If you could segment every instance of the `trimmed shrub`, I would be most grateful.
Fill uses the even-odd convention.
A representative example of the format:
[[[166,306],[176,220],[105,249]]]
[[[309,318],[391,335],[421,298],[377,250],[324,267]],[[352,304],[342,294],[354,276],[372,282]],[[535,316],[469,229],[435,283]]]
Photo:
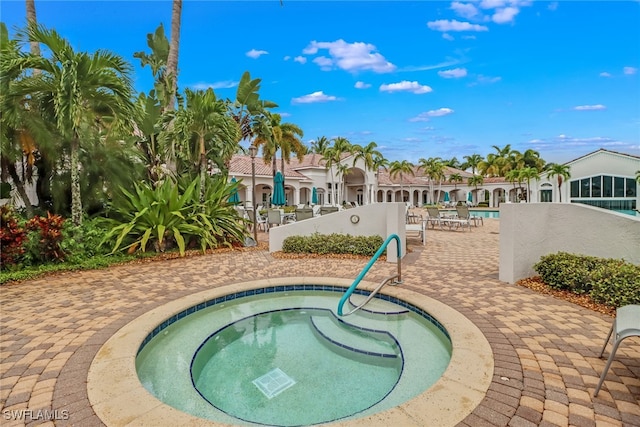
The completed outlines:
[[[635,265],[619,260],[606,260],[606,262],[595,268],[591,275],[592,289],[590,294],[594,301],[618,307],[630,304],[640,304],[640,266]]]
[[[25,251],[23,246],[26,239],[26,231],[20,225],[11,206],[10,205],[0,206],[0,270],[5,269],[17,264]]]
[[[541,257],[540,261],[533,266],[534,270],[539,274],[544,282],[552,288],[560,290],[567,290],[577,294],[581,294],[588,293],[591,289],[591,280],[590,273],[595,268],[598,263],[598,258],[589,256],[576,255],[564,252],[559,252]]]
[[[349,254],[371,256],[377,251],[384,241],[381,236],[354,236],[334,233],[329,235],[324,235],[317,233],[307,236],[290,236],[283,241],[283,252],[288,253],[338,254]]]
[[[623,260],[602,258],[559,252],[541,257],[540,261],[534,265],[534,269],[541,277],[545,284],[555,289],[569,291],[579,295],[588,293],[594,302],[617,307],[629,304],[640,304],[640,266],[628,263]]]

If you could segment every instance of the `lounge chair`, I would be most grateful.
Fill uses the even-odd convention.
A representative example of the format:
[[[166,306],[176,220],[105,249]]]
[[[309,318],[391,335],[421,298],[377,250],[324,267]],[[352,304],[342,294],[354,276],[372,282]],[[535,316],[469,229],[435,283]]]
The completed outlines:
[[[324,215],[332,213],[340,211],[338,210],[340,209],[336,206],[324,206],[320,208],[320,215]]]
[[[594,392],[594,397],[597,396],[604,381],[607,373],[612,363],[619,345],[621,341],[629,337],[640,336],[640,305],[628,305],[620,307],[616,310],[616,317],[612,323],[611,327],[600,353],[598,357],[602,357],[605,349],[615,329],[615,334],[612,349],[599,381]]]
[[[477,227],[479,221],[483,226],[483,218],[479,216],[473,215],[472,215],[467,206],[456,206],[457,216],[460,219],[466,219],[470,221],[473,221],[475,227],[476,226]]]
[[[428,217],[427,222],[432,224],[433,229],[437,223],[441,230],[443,225],[448,226],[450,230],[454,228],[460,227],[464,228],[466,225],[471,231],[471,223],[470,219],[466,218],[449,217],[445,217],[441,215],[439,209],[435,207],[427,207]]]

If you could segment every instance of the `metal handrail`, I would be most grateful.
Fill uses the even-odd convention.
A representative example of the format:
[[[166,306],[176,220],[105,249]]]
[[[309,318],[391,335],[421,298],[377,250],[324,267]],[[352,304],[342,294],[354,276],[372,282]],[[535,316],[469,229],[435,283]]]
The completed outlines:
[[[380,290],[385,284],[394,279],[396,279],[393,283],[398,284],[402,283],[401,266],[401,242],[399,236],[395,234],[390,234],[356,278],[352,284],[347,290],[340,300],[337,311],[339,316],[344,316],[349,315],[360,309],[370,301]],[[396,240],[397,252],[397,274],[384,279],[381,283],[369,296],[364,302],[354,309],[347,313],[343,313],[343,307],[345,303],[353,293],[361,281],[377,259],[378,259],[393,238]]]

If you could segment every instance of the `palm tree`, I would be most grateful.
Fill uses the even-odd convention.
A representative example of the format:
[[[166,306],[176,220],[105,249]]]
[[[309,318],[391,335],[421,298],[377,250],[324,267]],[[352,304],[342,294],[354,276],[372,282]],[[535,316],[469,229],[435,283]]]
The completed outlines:
[[[457,184],[463,181],[463,180],[462,176],[458,173],[455,173],[448,176],[448,182],[453,183],[454,183],[454,190],[457,190]]]
[[[318,154],[322,154],[330,145],[330,140],[324,136],[322,136],[317,138],[316,137],[316,141],[312,141],[311,148],[311,152]]]
[[[455,156],[448,160],[444,160],[443,162],[445,165],[446,166],[457,169],[461,169],[462,168],[462,164]]]
[[[527,203],[530,203],[531,196],[530,195],[530,180],[539,178],[539,171],[535,168],[527,167],[520,170],[520,179],[527,182]]]
[[[262,153],[265,164],[272,162],[272,170],[274,178],[277,171],[277,163],[276,165],[277,152],[279,149],[281,156],[281,171],[284,177],[284,164],[290,162],[291,152],[295,153],[298,158],[301,162],[306,150],[304,145],[298,136],[302,137],[303,133],[302,129],[296,125],[291,123],[281,123],[281,115],[276,113],[264,112],[268,121],[269,135],[265,135],[257,136],[254,143],[258,147],[262,146]]]
[[[354,145],[352,151],[354,155],[353,167],[359,159],[363,160],[365,171],[365,177],[368,170],[373,170],[374,166],[374,159],[377,157],[382,157],[382,155],[377,149],[376,151],[377,145],[375,142],[371,142],[363,147],[359,145]],[[367,192],[367,199],[365,203],[370,203],[369,198],[369,192]]]
[[[373,171],[374,169],[376,178],[380,175],[379,174],[380,169],[387,170],[389,165],[389,161],[382,156],[382,154],[380,154],[373,157],[372,169]],[[373,202],[375,199],[375,195],[373,192],[373,186],[372,189],[372,193],[370,198],[370,202]]]
[[[166,70],[167,76],[170,82],[170,92],[166,107],[168,111],[173,111],[175,108],[175,99],[177,91],[178,67],[178,59],[180,40],[181,14],[182,6],[182,0],[173,0],[172,7],[171,30],[171,40],[167,58]]]
[[[236,98],[232,105],[232,116],[240,127],[242,135],[242,140],[250,141],[258,134],[267,139],[271,137],[268,117],[266,115],[270,109],[278,107],[278,105],[268,100],[261,100],[259,94],[261,79],[252,79],[249,72],[245,71],[241,77],[236,94]]]
[[[343,154],[351,152],[352,146],[348,139],[341,137],[337,137],[333,139],[333,145],[326,149],[323,154],[323,158],[325,161],[325,167],[330,171],[332,182],[332,204],[336,205],[338,196],[337,191],[337,187],[334,180],[333,168],[334,166],[338,167],[341,162]]]
[[[127,122],[133,115],[135,108],[131,99],[132,87],[130,76],[131,66],[118,55],[105,51],[98,51],[93,54],[75,52],[68,42],[53,30],[48,30],[41,26],[28,27],[26,32],[21,32],[20,37],[44,44],[51,53],[50,59],[30,55],[27,60],[27,67],[42,71],[42,75],[34,75],[20,82],[20,94],[29,94],[38,98],[50,109],[49,113],[54,117],[56,130],[70,146],[71,199],[72,222],[77,225],[81,224],[83,211],[81,198],[79,154],[83,129],[96,125],[105,125],[99,120],[103,117],[111,117]]]
[[[517,196],[517,190],[516,183],[517,183],[519,187],[522,181],[522,180],[520,172],[522,170],[518,169],[512,169],[506,173],[504,178],[508,181],[513,183],[514,189],[515,194],[516,192],[516,198]]]
[[[209,152],[211,158],[222,169],[227,160],[237,151],[240,134],[239,126],[227,112],[225,102],[217,98],[213,90],[210,88],[205,91],[193,91],[189,89],[185,89],[185,106],[180,106],[175,115],[174,127],[171,133],[176,136],[182,159],[186,160],[188,165],[197,164],[200,178],[200,201],[204,202]]]
[[[479,165],[483,160],[483,157],[479,154],[475,154],[474,152],[474,154],[462,157],[466,160],[465,161],[461,166],[461,168],[465,170],[469,168],[471,168],[471,172],[475,175]]]
[[[35,4],[35,0],[26,0],[26,10],[27,20],[28,26],[33,27],[37,26],[37,20]],[[32,55],[36,56],[40,56],[40,47],[38,42],[32,41],[30,44],[30,50]],[[37,74],[40,70],[33,70]]]
[[[562,203],[561,190],[562,183],[571,177],[570,170],[570,166],[561,164],[552,163],[548,168],[548,177],[551,178],[555,176],[557,177],[558,189],[559,198],[559,202]]]
[[[35,150],[35,141],[28,127],[37,116],[26,107],[27,101],[24,96],[14,96],[14,88],[23,71],[21,63],[20,46],[16,40],[10,40],[7,29],[4,23],[0,23],[0,104],[2,108],[0,116],[1,145],[0,160],[2,180],[5,181],[6,177],[10,177],[25,206],[25,210],[28,217],[32,217],[34,213],[31,201],[29,199],[23,182],[29,179],[34,165],[35,159],[33,154]],[[26,176],[21,177],[16,166],[17,162],[24,161],[24,153],[26,153]]]
[[[399,161],[395,160],[397,161],[392,161],[389,165],[389,174],[392,179],[400,175],[401,193],[401,198],[404,203],[404,197],[403,182],[404,174],[415,176],[414,168],[413,164],[406,160]]]
[[[340,192],[338,195],[338,200],[342,200],[343,205],[346,201],[345,197],[346,191],[346,183],[343,177],[348,173],[351,168],[348,164],[344,163],[338,163],[336,166],[338,178],[338,185]]]
[[[478,186],[483,184],[485,178],[481,175],[473,175],[467,179],[467,184],[470,186],[474,186],[476,193],[478,189]]]
[[[640,183],[640,170],[639,170],[635,172],[636,176],[635,178],[638,183]]]
[[[437,179],[441,185],[441,181],[444,177],[444,164],[441,158],[436,157],[425,159],[423,158],[419,159],[419,168],[423,170],[429,180],[430,194],[431,203],[435,203],[435,189],[433,183]]]

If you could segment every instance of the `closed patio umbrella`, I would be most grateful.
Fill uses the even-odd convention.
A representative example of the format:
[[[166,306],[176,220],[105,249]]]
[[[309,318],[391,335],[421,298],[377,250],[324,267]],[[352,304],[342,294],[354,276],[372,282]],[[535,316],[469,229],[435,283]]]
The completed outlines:
[[[312,196],[311,203],[315,205],[316,204],[318,203],[317,192],[317,191],[316,187],[313,187],[312,190]]]
[[[279,171],[277,171],[274,180],[274,187],[271,204],[278,206],[283,206],[286,202],[284,190],[284,183],[283,185],[284,179],[282,173]]]
[[[467,201],[470,203],[474,202],[473,201],[473,196],[471,192],[469,191],[467,195]]]
[[[450,200],[449,192],[445,192],[444,197],[444,202],[449,202]]]
[[[236,187],[231,194],[229,198],[229,203],[231,203],[235,204],[240,203],[240,200],[238,192]],[[234,184],[238,181],[236,180],[235,176],[231,178],[231,183]]]

